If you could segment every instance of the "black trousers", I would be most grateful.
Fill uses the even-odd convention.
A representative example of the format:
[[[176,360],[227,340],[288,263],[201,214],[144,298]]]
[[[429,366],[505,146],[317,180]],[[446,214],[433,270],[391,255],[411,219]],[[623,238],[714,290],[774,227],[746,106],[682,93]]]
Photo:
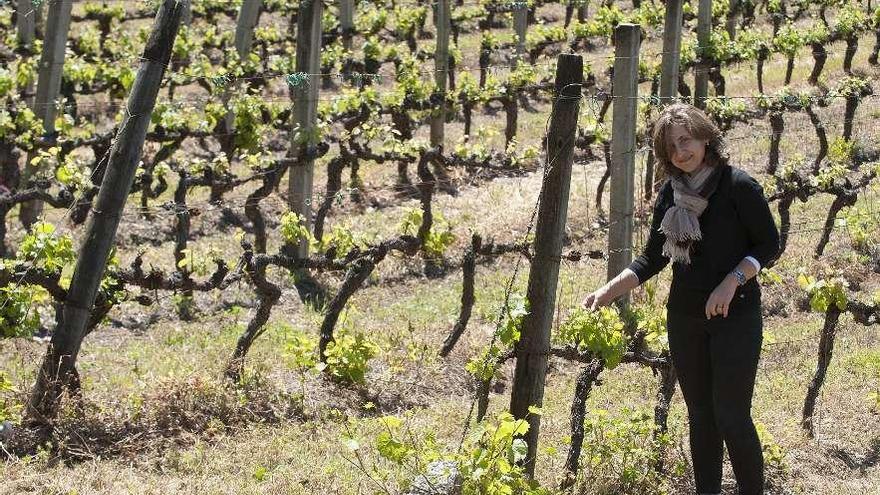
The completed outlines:
[[[688,412],[691,449],[697,492],[713,494],[721,492],[723,448],[722,443],[726,444],[741,495],[758,495],[763,493],[763,459],[762,450],[750,412],[758,361],[761,349],[763,324],[759,307],[737,317],[695,317],[668,311],[667,324],[670,350]]]

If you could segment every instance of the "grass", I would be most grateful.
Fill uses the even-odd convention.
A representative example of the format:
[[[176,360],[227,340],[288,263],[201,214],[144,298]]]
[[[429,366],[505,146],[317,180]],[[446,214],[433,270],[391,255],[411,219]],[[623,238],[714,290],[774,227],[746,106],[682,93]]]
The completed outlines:
[[[460,270],[439,279],[381,283],[397,274],[421,268],[416,260],[389,259],[379,267],[376,283],[356,293],[339,326],[369,335],[383,349],[373,362],[364,387],[344,388],[314,374],[302,378],[287,366],[282,350],[289,329],[316,333],[322,316],[299,303],[289,279],[280,280],[286,289],[267,330],[248,355],[247,374],[253,397],[239,404],[240,390],[226,388],[219,378],[249,315],[252,296],[245,286],[231,288],[226,294],[198,296],[199,318],[191,322],[177,321],[167,296],[147,310],[127,302],[110,315],[118,321],[145,321],[154,312],[160,319],[137,330],[105,324],[85,340],[79,362],[87,405],[83,413],[71,412],[61,439],[79,448],[75,456],[46,452],[0,465],[4,493],[216,493],[255,494],[372,493],[378,489],[357,467],[342,438],[359,438],[370,463],[378,414],[404,414],[417,436],[432,432],[445,446],[456,447],[469,409],[472,386],[462,366],[488,343],[516,258],[504,257],[477,267],[475,310],[467,332],[447,360],[434,355],[457,316],[461,285]],[[880,417],[866,396],[880,385],[880,342],[874,329],[860,326],[842,317],[833,360],[818,404],[818,439],[807,439],[798,425],[803,396],[814,371],[821,316],[796,312],[792,303],[797,294],[780,287],[765,287],[765,302],[778,301],[788,312],[765,318],[765,345],[755,393],[754,414],[785,452],[783,472],[773,472],[774,493],[873,494],[880,483],[877,467],[858,473],[828,453],[836,447],[858,454],[868,450],[876,439]],[[465,186],[457,196],[439,195],[434,205],[450,221],[457,238],[449,252],[455,258],[470,242],[470,232],[492,233],[500,243],[523,239],[540,185],[540,172]],[[579,365],[552,360],[545,394],[537,477],[545,486],[558,486],[567,449],[570,406]],[[339,221],[366,235],[382,238],[394,235],[405,211],[418,205],[415,201],[396,201],[382,195],[394,178],[393,167],[363,164],[368,201],[361,205],[345,204],[332,213],[327,226]],[[588,400],[588,411],[606,410],[614,414],[653,407],[657,380],[646,368],[625,365],[604,374]],[[605,162],[578,163],[573,171],[567,231],[575,240],[586,236],[595,220],[594,195]],[[817,232],[793,234],[785,259],[776,267],[789,285],[800,267],[811,265],[811,272],[845,258],[850,250],[847,237],[836,231],[822,260],[811,260]],[[557,298],[562,317],[605,280],[605,265],[594,261],[561,264]],[[769,123],[760,121],[735,127],[730,135],[732,162],[760,178],[769,148]],[[32,382],[45,346],[26,340],[0,341],[0,370],[8,373],[21,400]],[[193,220],[193,231],[203,233],[193,245],[204,252],[213,247],[232,260],[241,252],[226,233],[214,231],[218,214],[209,210]],[[815,149],[815,137],[805,115],[786,115],[786,133],[781,146],[782,160]],[[165,215],[148,224],[130,216],[121,231],[123,265],[133,257],[133,233],[170,232],[173,219]],[[534,112],[520,112],[521,143],[539,146],[550,106],[538,102]],[[671,411],[672,459],[687,460],[686,412],[678,392]],[[877,110],[868,99],[858,111],[855,138],[866,145],[877,142]],[[824,218],[831,199],[822,195],[792,206],[793,219],[814,225]],[[754,69],[741,65],[726,72],[729,95],[754,94]],[[479,114],[474,119],[474,129],[500,129],[482,136],[488,146],[503,145],[502,115]],[[506,410],[514,368],[507,364],[490,399],[490,412]],[[781,87],[786,61],[777,55],[766,65],[765,82],[768,93]],[[832,137],[841,133],[842,101],[819,111]],[[829,84],[841,74],[842,46],[834,45],[824,73]],[[166,267],[172,250],[168,242],[147,251],[146,262]],[[812,63],[805,49],[795,67],[794,84],[803,87]],[[690,476],[685,470],[668,479],[672,493],[682,493]],[[865,63],[870,43],[863,41],[853,66],[877,73]],[[524,292],[530,266],[523,262],[514,284],[515,292]],[[604,237],[581,240],[585,249],[606,249]],[[455,142],[462,132],[460,122],[448,126],[448,140]],[[405,470],[392,470],[391,486],[413,475]],[[171,420],[193,422],[190,428],[162,429]],[[670,274],[668,270],[659,276],[660,298],[664,297]],[[468,49],[463,65],[476,66],[476,49]],[[734,493],[729,465],[725,469],[725,493]],[[285,206],[279,198],[268,202],[274,217]],[[868,274],[864,287],[880,287],[877,274]],[[130,422],[131,434],[113,432],[113,427]],[[877,202],[877,192],[858,201],[867,207]],[[645,42],[644,51],[658,52],[658,40]],[[467,35],[461,46],[475,47],[477,35]],[[324,172],[319,166],[314,183],[323,184]],[[216,408],[205,412],[192,397]],[[270,250],[280,242],[273,231]],[[302,398],[301,410],[288,406]],[[100,445],[105,452],[80,449]],[[123,442],[115,451],[110,440]],[[197,191],[192,201],[205,200]],[[236,191],[237,200],[248,192]]]

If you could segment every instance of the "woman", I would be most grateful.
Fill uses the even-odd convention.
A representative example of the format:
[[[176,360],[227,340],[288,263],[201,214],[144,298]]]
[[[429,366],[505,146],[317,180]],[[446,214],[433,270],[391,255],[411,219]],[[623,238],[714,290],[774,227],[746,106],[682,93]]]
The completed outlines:
[[[660,190],[654,208],[650,235],[643,252],[626,270],[583,300],[583,306],[589,310],[606,305],[655,275],[673,260],[673,276],[667,304],[667,325],[670,350],[688,412],[691,447],[697,494],[717,494],[721,492],[723,442],[727,447],[741,495],[761,494],[763,489],[763,452],[751,417],[750,410],[762,339],[761,291],[755,277],[760,269],[776,260],[779,249],[779,235],[761,186],[747,173],[729,165],[720,132],[701,110],[689,105],[676,104],[665,109],[656,122],[653,139],[655,155],[669,177]]]

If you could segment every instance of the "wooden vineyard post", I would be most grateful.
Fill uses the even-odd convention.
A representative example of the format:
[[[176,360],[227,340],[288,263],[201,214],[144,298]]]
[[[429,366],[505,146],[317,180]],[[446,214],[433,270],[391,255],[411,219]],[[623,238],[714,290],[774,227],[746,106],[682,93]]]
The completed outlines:
[[[29,0],[18,0],[16,8],[17,12],[16,18],[17,30],[18,51],[20,56],[32,57],[34,54],[34,42],[36,37],[35,8]],[[33,81],[29,81],[25,88],[23,88],[23,94],[28,95],[22,98],[33,109],[33,94],[34,85]]]
[[[698,20],[697,29],[697,46],[698,61],[695,68],[694,106],[705,110],[706,102],[708,96],[709,66],[705,55],[710,41],[712,25],[712,0],[699,0]]]
[[[318,98],[321,38],[322,2],[315,0],[301,0],[297,23],[296,70],[299,75],[307,74],[301,84],[296,84],[291,80],[291,93],[293,101],[291,147],[295,159],[291,162],[289,180],[289,209],[302,217],[304,226],[310,230],[312,222],[312,195],[314,172],[314,144],[313,135],[316,127]],[[301,239],[296,249],[296,255],[302,258],[308,257],[309,247],[307,239]]]
[[[243,0],[237,19],[237,23],[235,35],[235,42],[236,52],[242,60],[248,55],[251,50],[253,42],[253,34],[259,18],[262,6],[262,0]]]
[[[253,34],[259,18],[262,5],[262,0],[244,0],[241,7],[238,15],[234,41],[237,54],[240,60],[244,60],[251,51],[253,43]],[[225,119],[225,128],[224,132],[231,135],[225,137],[229,142],[228,148],[233,150],[234,134],[234,125],[235,115],[228,103],[229,99],[229,91],[227,90],[224,95],[224,100],[228,109]]]
[[[191,0],[183,3],[183,9],[181,14],[180,25],[183,26],[190,26],[192,22],[192,1],[195,0]]]
[[[541,406],[543,402],[544,383],[550,345],[550,328],[554,312],[563,233],[566,222],[575,136],[583,76],[583,59],[574,54],[563,54],[559,56],[555,80],[556,98],[553,104],[547,139],[547,161],[536,224],[535,255],[531,264],[527,293],[530,313],[524,318],[521,337],[516,349],[516,366],[511,398],[510,411],[515,418],[528,420],[529,429],[524,437],[529,447],[524,467],[530,477],[534,474],[535,460],[540,422],[540,415],[529,414],[529,406]]]
[[[729,7],[729,12],[726,21],[726,30],[729,36],[730,40],[735,40],[736,32],[736,23],[739,12],[741,8],[741,0],[730,0]]]
[[[680,69],[680,54],[682,19],[683,14],[682,7],[682,0],[667,0],[666,4],[663,41],[663,50],[659,96],[662,103],[671,103],[677,95]]]
[[[42,123],[45,138],[55,139],[56,101],[60,93],[64,61],[72,10],[72,0],[58,0],[49,3],[41,57],[39,63],[37,89],[33,111]],[[20,209],[20,218],[23,225],[27,228],[34,223],[42,212],[42,201],[33,200],[22,203]],[[31,166],[24,166],[21,177],[21,183],[24,187],[35,171]],[[27,163],[31,162],[33,155],[29,154]]]
[[[528,7],[526,2],[519,2],[515,4],[513,14],[513,21],[515,33],[516,47],[517,63],[521,62],[525,59],[526,53],[526,39],[528,27]]]
[[[352,45],[354,29],[354,0],[340,0],[339,4],[340,20],[340,27],[344,49],[349,51],[352,49]]]
[[[172,47],[178,31],[183,4],[177,0],[165,0],[158,11],[154,25],[143,54],[141,63],[126,106],[126,112],[111,149],[106,171],[84,235],[62,314],[54,333],[30,396],[27,411],[28,419],[37,424],[44,424],[54,419],[60,398],[66,389],[79,383],[75,364],[110,253],[114,245],[118,225],[142,155],[145,138],[165,70],[171,56]]]
[[[513,3],[513,18],[515,46],[515,58],[514,65],[518,67],[520,64],[528,63],[526,48],[526,40],[528,25],[529,12],[527,3],[523,1]],[[517,134],[518,120],[518,105],[519,105],[517,92],[508,89],[505,96],[502,101],[506,115],[505,138],[505,145],[509,145],[515,138]]]
[[[683,15],[682,0],[667,0],[666,4],[663,39],[663,52],[662,57],[659,96],[662,105],[667,105],[675,102],[678,94],[680,71],[680,55],[682,20]],[[645,198],[649,200],[655,188],[664,178],[664,171],[656,166],[657,160],[648,160],[645,178]]]
[[[634,175],[638,98],[638,71],[640,36],[639,24],[620,24],[615,29],[615,57],[613,83],[612,135],[610,217],[608,244],[608,268],[607,275],[609,281],[630,264],[631,260],[634,200]],[[621,303],[626,304],[629,297],[623,297]]]
[[[430,141],[432,148],[442,147],[444,142],[444,131],[446,116],[446,107],[445,103],[449,61],[449,48],[450,14],[449,0],[437,0],[436,5],[437,10],[435,18],[437,34],[435,56],[435,72],[436,96],[443,99],[436,104],[440,109],[431,121],[430,134]]]

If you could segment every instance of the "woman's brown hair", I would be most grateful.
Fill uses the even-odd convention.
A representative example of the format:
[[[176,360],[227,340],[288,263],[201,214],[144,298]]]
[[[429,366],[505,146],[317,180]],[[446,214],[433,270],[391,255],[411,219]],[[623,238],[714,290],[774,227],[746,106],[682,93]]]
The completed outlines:
[[[678,103],[669,106],[663,111],[654,124],[653,139],[653,148],[655,157],[659,161],[667,176],[680,176],[683,172],[672,163],[670,157],[670,151],[672,147],[670,132],[671,127],[676,124],[684,126],[693,138],[703,141],[707,141],[705,161],[708,166],[728,165],[728,157],[721,131],[703,111],[689,104]]]

